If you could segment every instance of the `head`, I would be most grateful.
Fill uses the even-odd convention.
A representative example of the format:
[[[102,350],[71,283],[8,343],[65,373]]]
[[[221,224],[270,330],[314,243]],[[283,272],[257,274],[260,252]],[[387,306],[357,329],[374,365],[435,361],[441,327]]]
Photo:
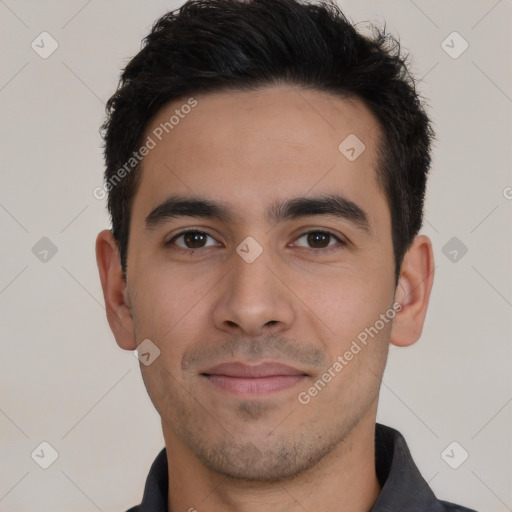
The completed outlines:
[[[249,90],[280,82],[312,90],[331,93],[341,98],[359,98],[375,117],[381,131],[378,147],[377,179],[388,202],[392,221],[392,237],[397,280],[403,256],[421,227],[427,174],[430,164],[430,143],[433,133],[397,42],[389,35],[376,31],[373,39],[359,35],[335,4],[310,5],[284,0],[242,2],[238,0],[193,1],[187,2],[179,11],[170,12],[156,22],[141,51],[129,62],[121,76],[119,88],[107,103],[108,118],[104,126],[106,172],[105,177],[113,234],[119,246],[122,268],[126,273],[132,204],[141,173],[138,159],[129,161],[144,143],[143,134],[153,116],[166,104],[172,101],[214,91]],[[123,176],[119,179],[119,170],[124,168]]]
[[[291,0],[194,0],[157,20],[142,49],[123,70],[118,90],[108,102],[104,128],[107,192],[113,229],[98,236],[97,254],[109,321],[120,347],[133,350],[147,338],[161,353],[150,365],[140,365],[148,392],[162,418],[166,440],[172,440],[211,469],[239,478],[270,479],[294,475],[321,460],[360,423],[374,418],[389,342],[404,346],[416,342],[421,332],[432,282],[433,263],[429,239],[417,236],[421,223],[432,132],[397,42],[377,30],[372,38],[359,34],[333,3],[307,4]],[[295,370],[294,378],[282,379],[290,387],[265,394],[227,391],[213,366],[229,362],[285,364]]]

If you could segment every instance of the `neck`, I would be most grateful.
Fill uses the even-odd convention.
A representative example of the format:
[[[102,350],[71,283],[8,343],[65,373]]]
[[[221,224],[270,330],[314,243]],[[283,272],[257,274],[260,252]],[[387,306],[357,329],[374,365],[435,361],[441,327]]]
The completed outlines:
[[[246,481],[229,478],[209,470],[168,430],[164,430],[169,470],[169,489],[168,508],[169,512],[187,511],[232,512],[260,512],[266,509],[287,512],[310,510],[335,510],[355,512],[368,512],[376,500],[380,492],[380,487],[375,470],[375,451],[374,446],[375,418],[363,420],[317,464],[303,473],[290,479],[273,482]]]

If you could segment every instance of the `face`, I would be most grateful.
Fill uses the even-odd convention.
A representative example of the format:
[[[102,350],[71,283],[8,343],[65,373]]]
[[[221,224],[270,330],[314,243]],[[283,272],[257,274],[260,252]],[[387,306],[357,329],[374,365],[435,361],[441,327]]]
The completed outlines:
[[[196,96],[193,108],[183,108],[189,98],[167,105],[152,120],[146,132],[156,143],[144,159],[140,185],[133,202],[127,265],[127,293],[137,345],[148,338],[161,352],[150,365],[141,365],[145,386],[161,417],[166,442],[180,446],[207,467],[224,475],[265,481],[300,474],[338,446],[360,422],[374,421],[381,378],[385,365],[394,310],[394,264],[389,207],[376,179],[378,126],[370,111],[359,101],[277,84],[251,92],[221,92]],[[175,114],[171,128],[161,128]]]

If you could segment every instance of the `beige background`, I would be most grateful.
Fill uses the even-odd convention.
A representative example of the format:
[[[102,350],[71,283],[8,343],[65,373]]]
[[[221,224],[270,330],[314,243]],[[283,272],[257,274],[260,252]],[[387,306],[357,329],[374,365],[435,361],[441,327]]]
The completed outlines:
[[[104,103],[114,90],[121,67],[136,53],[153,20],[180,3],[159,1],[50,1],[0,0],[3,63],[0,69],[1,157],[0,221],[2,226],[0,293],[1,323],[0,382],[0,512],[123,511],[140,501],[149,466],[164,444],[159,419],[146,393],[135,356],[118,348],[106,322],[94,253],[95,234],[108,225],[104,202],[94,198],[91,191],[102,183],[103,163],[98,130],[104,115]],[[511,0],[409,1],[349,1],[340,2],[351,20],[386,23],[412,55],[413,70],[423,79],[419,88],[430,101],[437,134],[424,229],[435,245],[437,272],[426,326],[421,341],[409,349],[392,348],[381,394],[379,420],[402,431],[420,469],[439,497],[488,512],[512,511],[512,400],[511,171],[512,121]],[[58,452],[58,459],[46,470],[35,463],[30,454],[45,440]],[[440,455],[455,440],[470,456],[458,469],[452,469]],[[446,53],[441,43],[455,30],[470,44],[467,50],[455,59]],[[45,60],[30,45],[45,30],[58,42],[59,48]],[[443,252],[443,247],[454,236],[469,249],[454,263]],[[31,250],[45,236],[58,250],[44,262]],[[445,42],[457,53],[464,42],[453,35]],[[452,460],[462,457],[457,445]]]

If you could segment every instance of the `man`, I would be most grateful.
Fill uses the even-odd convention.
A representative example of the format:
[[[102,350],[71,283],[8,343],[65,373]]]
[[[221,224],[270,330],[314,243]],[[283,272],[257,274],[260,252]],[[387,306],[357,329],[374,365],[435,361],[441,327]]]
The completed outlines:
[[[436,498],[420,475],[399,432],[376,422],[378,395],[390,343],[408,347],[420,338],[432,285],[434,264],[430,239],[419,234],[433,132],[394,40],[380,33],[373,40],[357,33],[333,3],[307,4],[292,0],[197,0],[160,18],[146,39],[144,47],[125,68],[118,90],[109,101],[105,129],[106,186],[113,228],[97,235],[97,258],[109,322],[120,348],[138,351],[143,378],[150,397],[161,417],[165,446],[151,468],[141,505],[130,511],[256,511],[341,510],[354,512],[470,510]]]

